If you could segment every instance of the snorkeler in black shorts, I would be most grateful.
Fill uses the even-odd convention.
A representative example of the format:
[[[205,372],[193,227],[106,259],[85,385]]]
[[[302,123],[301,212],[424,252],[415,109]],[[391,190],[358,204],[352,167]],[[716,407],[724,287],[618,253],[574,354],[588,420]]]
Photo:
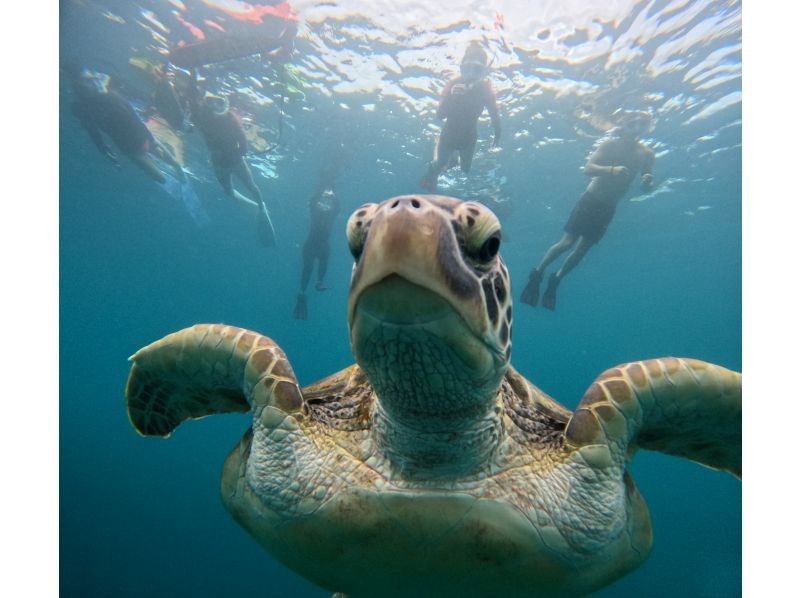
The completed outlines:
[[[550,275],[547,288],[542,298],[542,305],[549,310],[555,310],[557,288],[563,277],[577,265],[593,245],[600,241],[614,216],[617,204],[627,191],[637,174],[641,173],[642,187],[646,190],[652,189],[654,181],[652,173],[654,153],[639,140],[640,135],[650,129],[650,115],[644,112],[624,112],[618,121],[619,126],[611,138],[601,143],[589,159],[583,170],[585,175],[593,177],[589,186],[572,211],[564,229],[564,234],[560,240],[549,248],[539,265],[531,271],[528,282],[521,296],[523,302],[535,307],[538,303],[540,287],[545,269],[560,255],[575,246],[558,271]]]

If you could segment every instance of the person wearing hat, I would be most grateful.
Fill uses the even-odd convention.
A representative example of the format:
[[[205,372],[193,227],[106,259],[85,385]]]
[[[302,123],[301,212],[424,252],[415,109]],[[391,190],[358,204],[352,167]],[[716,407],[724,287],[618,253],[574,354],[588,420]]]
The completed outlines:
[[[442,131],[435,147],[433,159],[426,173],[420,181],[420,186],[431,192],[436,192],[439,174],[449,166],[453,157],[457,152],[462,173],[469,173],[478,135],[477,128],[478,119],[485,109],[489,112],[494,129],[493,148],[499,144],[501,130],[499,115],[494,92],[491,84],[486,78],[489,66],[487,54],[479,43],[473,42],[468,46],[460,66],[461,76],[447,83],[442,93],[436,117],[445,121]]]
[[[166,177],[150,154],[154,154],[174,169],[175,175],[179,181],[185,180],[184,172],[171,153],[158,142],[127,100],[117,92],[109,88],[110,76],[86,68],[79,68],[68,65],[61,69],[69,79],[76,96],[71,109],[96,146],[114,165],[119,166],[116,154],[104,137],[111,139],[118,150],[146,173],[159,184],[166,183]]]
[[[270,247],[275,245],[275,234],[266,205],[245,158],[248,148],[246,137],[239,118],[230,110],[228,99],[222,95],[206,92],[201,98],[197,84],[197,73],[193,71],[190,98],[194,125],[201,131],[209,151],[212,165],[217,179],[227,195],[244,206],[257,212],[259,221],[258,228],[259,237],[263,245]],[[234,188],[233,181],[235,176],[242,184],[250,197],[245,196]]]
[[[540,287],[545,270],[554,260],[574,246],[559,270],[550,274],[547,288],[542,298],[542,306],[551,310],[555,309],[557,288],[562,278],[577,265],[591,248],[602,238],[615,213],[617,204],[626,193],[637,174],[641,174],[641,185],[644,190],[652,190],[654,183],[652,172],[654,161],[654,152],[642,143],[639,137],[650,129],[651,118],[648,112],[628,111],[620,114],[617,119],[618,126],[613,132],[611,137],[601,143],[583,168],[584,174],[592,179],[583,195],[573,209],[564,228],[564,233],[560,240],[549,248],[539,265],[530,272],[528,282],[521,296],[522,302],[534,307],[538,304]]]

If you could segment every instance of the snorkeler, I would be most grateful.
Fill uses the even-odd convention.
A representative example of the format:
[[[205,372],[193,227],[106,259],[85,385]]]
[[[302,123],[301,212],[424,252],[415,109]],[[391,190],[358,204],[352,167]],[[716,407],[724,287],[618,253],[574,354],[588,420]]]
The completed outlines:
[[[494,129],[493,148],[499,144],[501,130],[499,115],[494,92],[491,83],[485,78],[489,68],[487,54],[479,43],[473,41],[467,48],[460,66],[461,76],[447,83],[442,93],[436,117],[446,121],[435,147],[433,159],[426,173],[420,181],[420,186],[431,192],[436,192],[439,174],[449,166],[455,153],[458,152],[460,167],[463,173],[469,172],[477,141],[477,120],[486,108],[489,112]]]
[[[155,181],[161,184],[166,182],[165,175],[153,160],[151,154],[155,155],[173,168],[178,181],[185,181],[185,176],[183,170],[172,154],[158,142],[127,100],[115,91],[109,89],[110,76],[85,69],[64,67],[63,70],[69,78],[77,97],[71,108],[82,126],[87,132],[98,149],[118,167],[117,155],[107,143],[103,135],[108,136],[122,153],[143,170]]]
[[[340,210],[340,205],[333,189],[337,171],[334,167],[328,166],[321,171],[317,188],[309,201],[310,223],[309,231],[302,250],[303,264],[299,291],[293,313],[293,318],[305,320],[308,316],[306,292],[311,276],[315,260],[317,263],[317,279],[315,287],[318,292],[327,290],[324,281],[327,270],[330,247],[329,242],[332,226]]]
[[[214,172],[220,184],[228,196],[258,213],[258,232],[262,245],[269,247],[275,246],[275,234],[267,207],[257,186],[245,158],[248,149],[246,137],[239,118],[231,111],[227,97],[207,92],[201,99],[197,84],[197,74],[193,71],[190,93],[190,102],[194,123],[203,134],[209,151]],[[232,187],[234,176],[242,183],[250,196],[246,197]]]
[[[589,159],[583,169],[584,174],[592,178],[585,192],[573,209],[565,226],[562,238],[548,249],[540,264],[530,272],[529,280],[520,298],[523,302],[535,307],[538,302],[540,285],[546,268],[560,255],[575,246],[558,271],[550,275],[547,288],[542,298],[542,305],[549,310],[555,310],[557,288],[562,278],[577,265],[593,245],[600,241],[614,216],[617,204],[627,191],[637,174],[641,173],[642,189],[647,190],[653,189],[654,181],[652,173],[655,154],[640,141],[639,137],[650,129],[651,119],[648,112],[624,111],[617,120],[618,125],[611,138],[603,141]]]

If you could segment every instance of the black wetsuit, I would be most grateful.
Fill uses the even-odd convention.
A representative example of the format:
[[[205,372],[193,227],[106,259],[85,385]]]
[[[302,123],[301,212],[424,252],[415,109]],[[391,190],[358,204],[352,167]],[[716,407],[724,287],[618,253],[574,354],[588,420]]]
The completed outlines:
[[[327,201],[322,193],[317,193],[309,200],[310,220],[310,229],[302,250],[303,262],[303,271],[301,275],[301,289],[305,289],[309,281],[314,259],[318,259],[318,279],[322,280],[325,276],[330,250],[330,245],[329,241],[332,228],[340,209],[339,202],[335,195],[331,195]]]
[[[114,143],[122,153],[129,157],[142,155],[150,149],[154,142],[153,136],[127,100],[115,91],[104,93],[98,92],[81,96],[71,107],[83,127],[89,134],[95,144],[101,152],[108,153],[110,149],[99,132],[105,133]]]
[[[247,142],[245,134],[239,119],[229,110],[221,115],[216,114],[204,105],[199,111],[195,118],[195,123],[201,131],[204,137],[211,156],[211,160],[215,169],[231,169],[238,165],[247,152]]]
[[[595,244],[601,240],[614,216],[619,201],[626,193],[635,177],[647,167],[647,157],[638,141],[628,141],[616,138],[604,142],[602,159],[597,160],[598,165],[611,167],[624,166],[629,171],[627,176],[607,174],[598,175],[597,186],[601,188],[592,190],[592,184],[581,197],[573,209],[563,230],[574,236],[582,236],[588,244]]]

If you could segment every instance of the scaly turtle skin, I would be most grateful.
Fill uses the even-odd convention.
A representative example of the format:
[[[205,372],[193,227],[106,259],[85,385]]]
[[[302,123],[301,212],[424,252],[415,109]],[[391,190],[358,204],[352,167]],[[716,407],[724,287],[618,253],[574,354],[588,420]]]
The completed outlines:
[[[167,436],[184,420],[224,412],[252,412],[252,426],[225,462],[221,489],[224,503],[234,517],[273,556],[317,585],[352,596],[512,596],[584,594],[610,583],[641,564],[651,548],[651,527],[647,509],[625,467],[637,448],[662,451],[741,476],[741,375],[694,359],[663,358],[624,364],[604,372],[588,389],[574,414],[561,406],[508,365],[511,348],[511,296],[508,273],[499,255],[500,224],[485,206],[440,196],[405,196],[361,207],[348,221],[348,242],[355,259],[348,310],[351,345],[357,364],[301,390],[283,351],[268,337],[226,325],[198,325],[171,335],[135,353],[127,389],[128,413],[135,428],[144,435]]]

